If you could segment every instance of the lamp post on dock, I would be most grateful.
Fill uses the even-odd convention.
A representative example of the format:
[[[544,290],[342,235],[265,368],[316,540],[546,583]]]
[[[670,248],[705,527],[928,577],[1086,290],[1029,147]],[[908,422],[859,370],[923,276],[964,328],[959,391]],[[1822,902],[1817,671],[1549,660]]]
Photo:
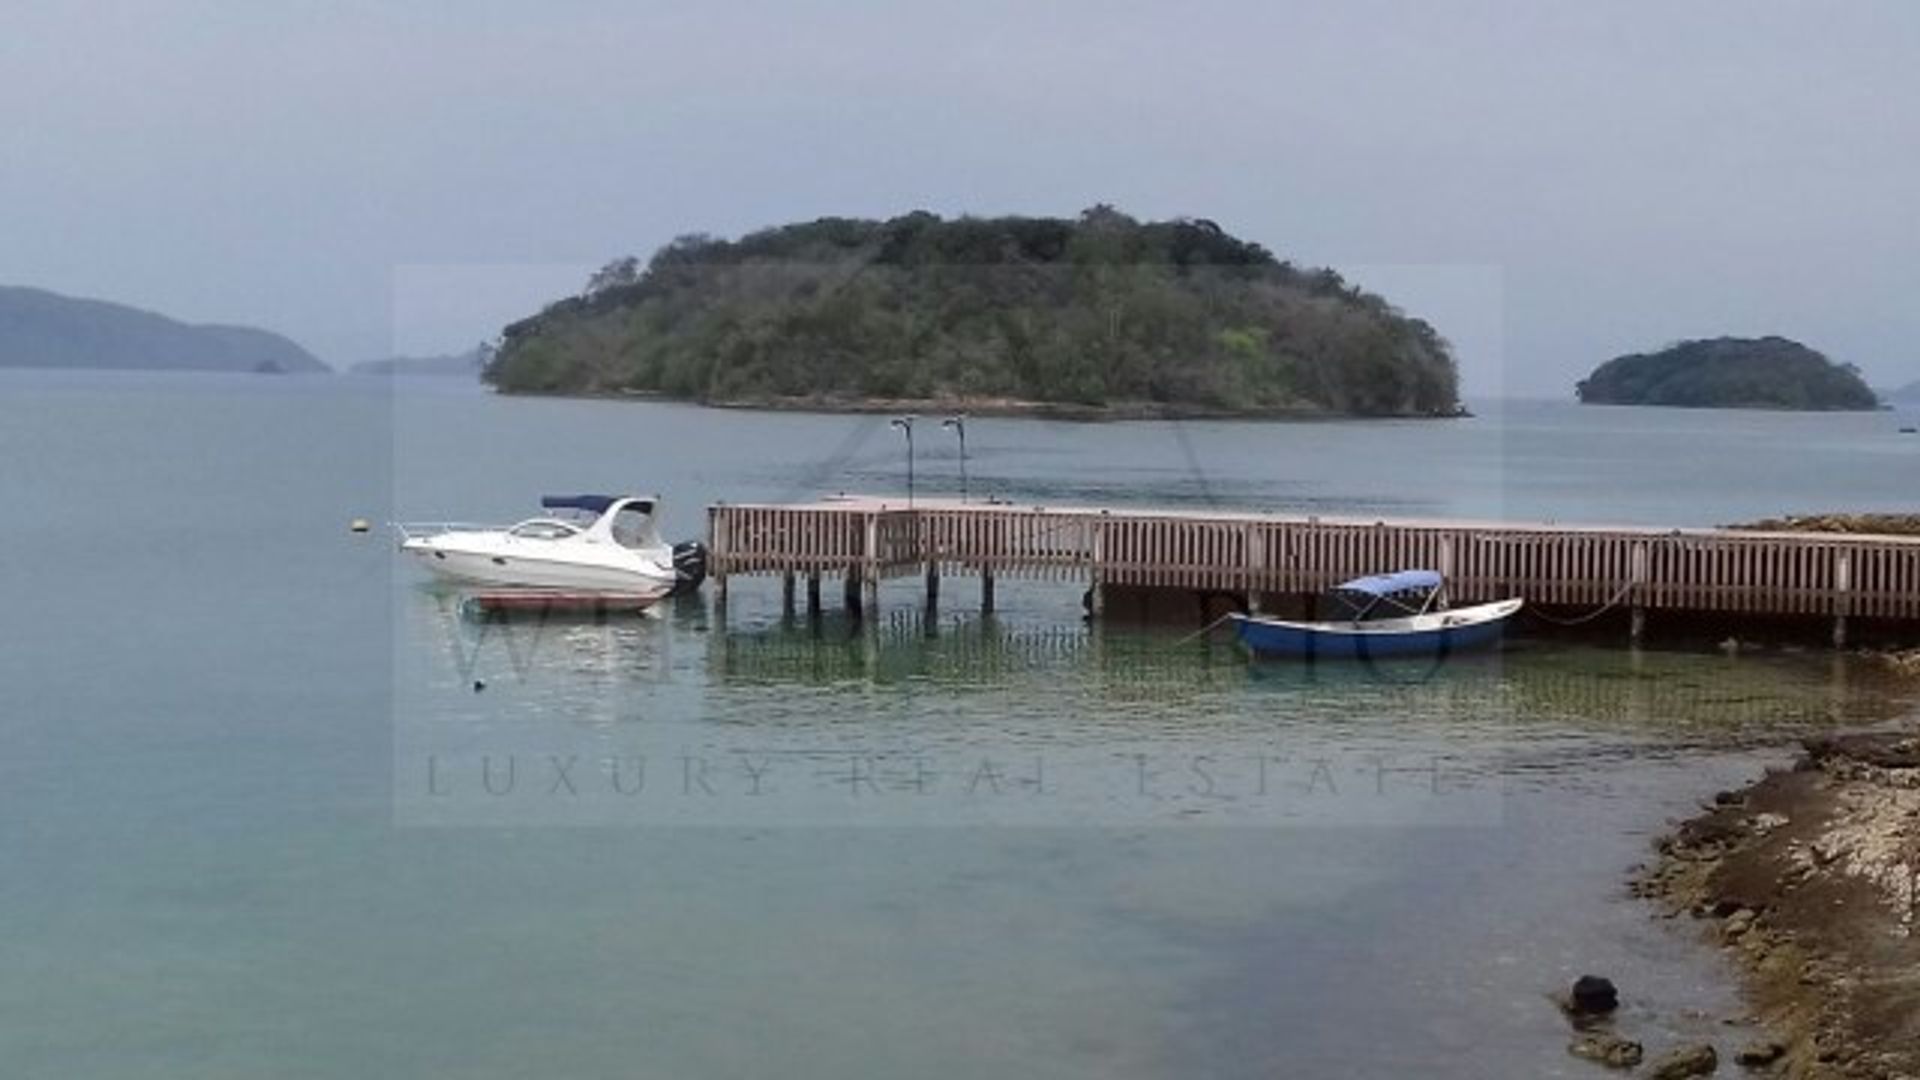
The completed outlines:
[[[912,508],[914,501],[914,457],[913,426],[917,417],[912,413],[892,420],[890,426],[901,430],[905,437],[907,453],[907,497],[908,507]]]
[[[965,413],[953,415],[942,421],[942,427],[953,430],[959,439],[960,494],[961,502],[966,503],[968,496],[968,485]]]

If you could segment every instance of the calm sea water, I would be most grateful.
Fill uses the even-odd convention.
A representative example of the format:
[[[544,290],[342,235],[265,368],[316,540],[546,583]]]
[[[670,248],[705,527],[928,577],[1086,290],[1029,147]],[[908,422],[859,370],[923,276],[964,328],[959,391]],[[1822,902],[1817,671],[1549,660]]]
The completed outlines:
[[[675,535],[698,535],[705,503],[899,487],[903,447],[881,419],[716,412],[662,405],[501,399],[444,383],[0,372],[0,488],[13,509],[0,612],[0,1073],[10,1077],[718,1076],[1578,1076],[1545,993],[1586,969],[1613,974],[1631,1000],[1628,1023],[1651,1044],[1718,1029],[1688,1010],[1734,1007],[1719,961],[1623,897],[1622,876],[1668,817],[1758,769],[1799,732],[1898,716],[1907,700],[1866,667],[1821,654],[1724,657],[1531,645],[1483,662],[1362,673],[1257,667],[1168,631],[1085,630],[1071,589],[1003,583],[999,617],[982,621],[962,579],[928,620],[904,584],[887,589],[878,625],[787,625],[768,584],[739,586],[723,626],[699,599],[632,621],[478,625],[396,563],[386,538],[349,535],[349,518],[515,518],[546,490],[657,489]],[[1698,524],[1798,510],[1901,508],[1920,448],[1897,416],[1672,412],[1512,402],[1457,423],[1090,425],[979,419],[968,429],[972,490],[1023,499]],[[917,450],[921,491],[957,485],[954,445],[926,424]]]

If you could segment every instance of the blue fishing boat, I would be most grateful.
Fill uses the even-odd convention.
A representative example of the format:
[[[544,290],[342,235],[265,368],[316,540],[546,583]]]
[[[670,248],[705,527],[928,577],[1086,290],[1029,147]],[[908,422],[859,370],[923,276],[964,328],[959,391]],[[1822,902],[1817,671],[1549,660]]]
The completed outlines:
[[[1436,571],[1416,569],[1355,579],[1336,586],[1326,596],[1339,618],[1308,622],[1245,614],[1232,614],[1240,643],[1257,656],[1314,659],[1366,659],[1396,657],[1435,657],[1498,645],[1507,623],[1524,604],[1517,598],[1460,608],[1448,607],[1443,576]]]

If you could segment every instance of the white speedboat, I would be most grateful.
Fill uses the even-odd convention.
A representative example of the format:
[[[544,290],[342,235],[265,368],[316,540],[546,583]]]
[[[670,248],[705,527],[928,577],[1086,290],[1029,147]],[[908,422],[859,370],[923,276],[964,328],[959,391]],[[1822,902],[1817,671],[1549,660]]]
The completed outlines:
[[[696,588],[705,576],[706,552],[697,541],[672,546],[661,538],[657,524],[658,498],[635,496],[577,495],[542,497],[541,508],[549,513],[508,526],[444,524],[397,524],[401,551],[438,577],[463,585],[642,596],[674,594]]]

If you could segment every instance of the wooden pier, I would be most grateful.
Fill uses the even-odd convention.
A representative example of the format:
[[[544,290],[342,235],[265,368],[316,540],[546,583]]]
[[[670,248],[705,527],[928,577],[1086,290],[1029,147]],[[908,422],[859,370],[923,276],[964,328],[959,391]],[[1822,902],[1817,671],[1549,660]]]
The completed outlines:
[[[998,579],[1047,579],[1085,582],[1088,612],[1098,618],[1120,603],[1144,612],[1172,597],[1198,597],[1201,617],[1223,604],[1249,610],[1311,614],[1311,597],[1348,578],[1399,568],[1424,567],[1442,571],[1456,604],[1519,596],[1545,618],[1611,614],[1639,638],[1649,618],[1717,627],[1730,636],[1768,622],[1819,623],[1837,646],[1847,644],[1852,626],[1869,629],[1876,640],[1920,637],[1920,537],[1726,530],[1287,516],[1221,511],[1077,508],[848,497],[791,505],[720,504],[709,508],[710,569],[721,604],[731,576],[780,575],[791,608],[796,578],[806,580],[808,609],[818,611],[821,577],[838,577],[850,610],[874,610],[881,579],[924,576],[929,602],[937,602],[942,574],[967,574],[981,579],[981,608],[991,611]]]

